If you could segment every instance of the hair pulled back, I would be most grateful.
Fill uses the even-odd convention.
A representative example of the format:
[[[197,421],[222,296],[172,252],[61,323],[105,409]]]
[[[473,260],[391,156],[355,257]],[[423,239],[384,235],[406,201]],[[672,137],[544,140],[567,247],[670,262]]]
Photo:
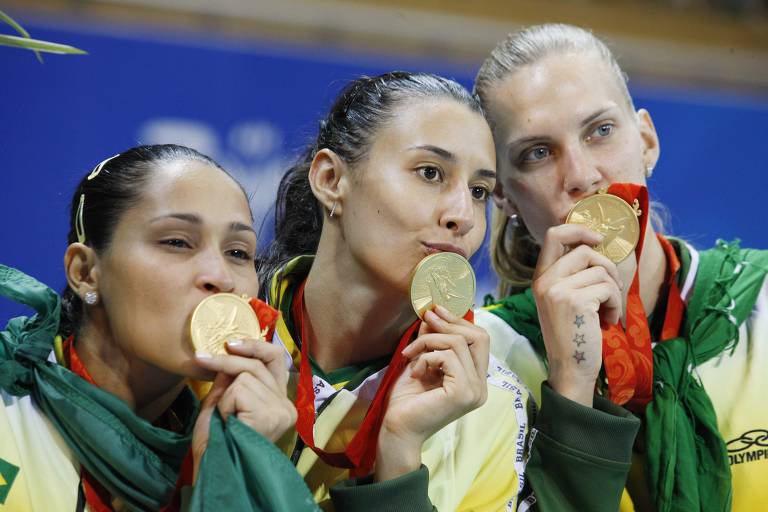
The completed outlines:
[[[140,201],[142,192],[160,163],[168,163],[181,160],[202,162],[226,172],[217,162],[195,150],[184,146],[172,144],[163,145],[145,145],[132,148],[101,162],[80,181],[73,195],[70,207],[70,228],[67,239],[68,244],[81,242],[94,249],[97,254],[102,254],[109,246],[116,227],[123,215]],[[81,326],[83,314],[83,305],[79,296],[68,286],[62,294],[62,301],[60,331],[62,335],[76,334]]]
[[[315,140],[306,147],[296,162],[283,176],[277,192],[274,221],[275,237],[259,258],[259,271],[262,290],[261,295],[265,294],[275,273],[295,256],[316,253],[323,223],[324,213],[311,189],[308,177],[310,166],[317,153],[325,148],[331,150],[349,165],[354,166],[364,160],[377,132],[395,116],[398,108],[413,100],[450,99],[466,106],[473,112],[482,113],[479,101],[457,82],[432,74],[395,71],[372,77],[361,77],[348,84],[337,97],[326,117],[321,120]]]

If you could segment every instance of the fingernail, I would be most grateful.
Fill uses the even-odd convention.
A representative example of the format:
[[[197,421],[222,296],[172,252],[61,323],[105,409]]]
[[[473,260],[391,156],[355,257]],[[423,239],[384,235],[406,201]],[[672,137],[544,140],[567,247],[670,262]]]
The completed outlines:
[[[436,311],[442,316],[446,316],[450,314],[450,312],[444,307],[440,305],[436,305],[435,308]]]
[[[195,353],[195,357],[199,359],[212,359],[212,354],[202,351],[196,351]]]
[[[433,310],[429,310],[424,313],[424,320],[428,319],[433,321],[435,320],[439,320],[439,318],[436,313]]]
[[[227,345],[231,347],[238,347],[243,346],[244,342],[242,339],[234,339],[230,340],[227,340]]]

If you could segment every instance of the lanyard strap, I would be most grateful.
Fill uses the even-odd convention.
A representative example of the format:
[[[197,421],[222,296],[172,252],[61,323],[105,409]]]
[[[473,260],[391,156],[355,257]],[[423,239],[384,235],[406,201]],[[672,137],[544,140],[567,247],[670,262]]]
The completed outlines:
[[[305,280],[298,288],[293,300],[292,315],[300,335],[301,357],[299,364],[299,380],[295,405],[298,413],[296,428],[301,440],[308,446],[326,463],[332,466],[350,469],[350,475],[354,477],[367,475],[372,470],[376,456],[378,435],[383,421],[386,406],[391,388],[406,366],[408,359],[402,355],[402,351],[417,335],[422,320],[416,320],[402,335],[380,384],[358,430],[343,452],[328,452],[315,445],[313,432],[316,414],[315,405],[315,395],[309,356],[309,337],[306,332],[304,296]],[[473,313],[470,309],[464,318],[473,322]]]
[[[637,267],[627,296],[625,329],[620,322],[603,328],[603,360],[608,381],[608,396],[611,401],[635,411],[642,411],[652,397],[653,363],[651,336],[646,314],[640,295],[640,278],[639,274],[640,260],[648,218],[648,193],[644,186],[633,184],[613,184],[607,191],[632,204],[637,201],[641,209],[639,241],[635,253]],[[669,267],[669,291],[661,339],[668,339],[677,336],[681,323],[684,307],[676,281],[676,275],[680,267],[680,262],[671,244],[659,234],[658,238],[665,252]]]

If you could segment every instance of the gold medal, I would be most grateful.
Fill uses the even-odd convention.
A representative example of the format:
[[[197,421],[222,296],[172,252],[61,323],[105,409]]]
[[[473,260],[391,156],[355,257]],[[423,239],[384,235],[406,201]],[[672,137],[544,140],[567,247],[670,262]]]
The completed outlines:
[[[411,279],[410,294],[413,308],[419,317],[436,305],[442,306],[458,317],[463,317],[474,303],[476,285],[474,272],[470,264],[464,257],[452,252],[440,252],[425,257],[417,266]]]
[[[606,256],[615,263],[619,263],[628,257],[634,250],[639,240],[640,230],[638,218],[641,214],[638,204],[631,206],[624,200],[601,190],[598,194],[585,198],[574,205],[566,218],[566,223],[583,225],[592,230],[601,233],[604,237],[603,243],[593,248],[598,252]]]
[[[190,327],[192,343],[196,351],[215,355],[226,354],[225,341],[235,339],[260,339],[262,331],[258,318],[246,299],[231,293],[219,293],[210,296],[200,302],[193,313]]]

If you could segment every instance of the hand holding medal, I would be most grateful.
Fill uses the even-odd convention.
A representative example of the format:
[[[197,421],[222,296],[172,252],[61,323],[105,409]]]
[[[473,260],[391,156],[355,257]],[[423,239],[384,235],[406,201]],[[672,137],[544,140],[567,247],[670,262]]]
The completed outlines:
[[[193,314],[190,328],[192,341],[196,351],[196,362],[205,369],[217,373],[216,379],[203,401],[193,434],[192,448],[196,469],[207,445],[210,421],[213,412],[216,408],[224,419],[232,414],[271,441],[279,439],[296,422],[296,409],[286,395],[288,375],[282,348],[264,341],[264,337],[272,327],[278,313],[265,304],[255,299],[247,300],[234,294],[220,293],[208,297],[200,303]],[[259,316],[267,320],[262,327]]]
[[[486,372],[488,367],[489,337],[485,331],[471,322],[475,290],[474,272],[465,258],[453,253],[438,253],[426,257],[417,267],[412,278],[411,293],[413,308],[422,319],[417,338],[401,352],[410,362],[392,387],[379,438],[375,478],[380,481],[393,478],[418,468],[422,443],[444,426],[483,404],[487,396]]]
[[[563,395],[582,404],[591,405],[594,386],[600,368],[604,363],[608,378],[610,398],[621,405],[634,396],[645,396],[649,382],[637,380],[634,363],[650,366],[650,341],[636,339],[630,347],[620,321],[624,305],[622,295],[623,286],[616,265],[634,253],[637,262],[640,258],[647,219],[648,200],[646,187],[632,184],[614,184],[607,190],[586,198],[574,205],[568,216],[568,223],[548,230],[538,261],[532,287],[536,301],[549,361],[550,373],[549,380],[554,389]],[[627,332],[634,336],[644,336],[648,329],[639,295],[638,277],[636,272],[627,296]]]

